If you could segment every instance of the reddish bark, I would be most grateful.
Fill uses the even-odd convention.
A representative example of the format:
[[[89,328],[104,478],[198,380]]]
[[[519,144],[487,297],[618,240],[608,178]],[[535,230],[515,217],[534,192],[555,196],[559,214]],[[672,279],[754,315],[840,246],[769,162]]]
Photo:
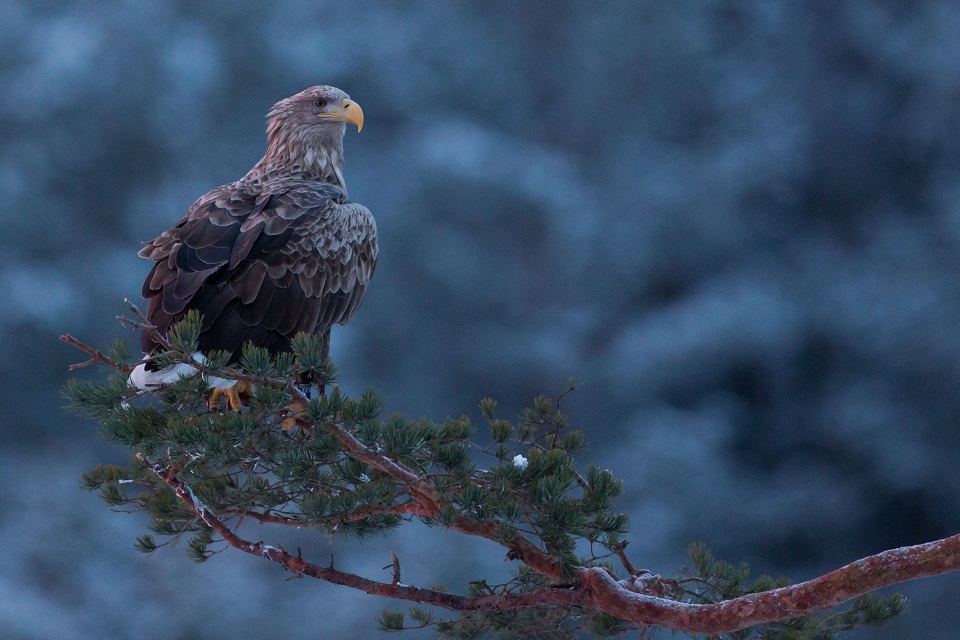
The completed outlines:
[[[591,593],[591,605],[618,617],[639,623],[661,626],[692,633],[724,633],[764,623],[783,620],[823,610],[880,588],[919,578],[949,573],[960,568],[960,533],[937,541],[885,551],[856,561],[827,574],[802,583],[709,605],[688,604],[636,593],[627,589],[624,581],[616,582],[604,571],[592,568],[583,572],[583,587]]]
[[[398,582],[386,583],[372,580],[353,574],[335,569],[332,565],[325,567],[304,560],[299,554],[295,556],[283,550],[258,542],[249,541],[239,536],[198,500],[189,486],[177,478],[177,468],[175,464],[166,469],[148,462],[152,471],[167,484],[193,513],[222,537],[230,546],[249,554],[263,557],[280,564],[289,571],[321,579],[331,583],[346,586],[376,595],[436,606],[456,611],[521,609],[539,606],[561,605],[572,606],[582,606],[586,601],[585,593],[572,589],[551,588],[523,594],[502,594],[471,597],[404,585]]]
[[[570,606],[606,612],[619,618],[639,624],[659,626],[685,632],[714,634],[725,633],[764,623],[778,621],[823,610],[874,590],[908,580],[951,572],[960,567],[960,534],[934,542],[886,551],[854,562],[825,575],[803,583],[707,605],[684,603],[631,590],[632,579],[617,581],[604,569],[593,568],[580,570],[578,578],[571,586],[544,589],[524,594],[506,594],[469,597],[404,585],[399,582],[399,563],[394,559],[394,582],[385,583],[308,562],[283,550],[241,538],[198,500],[188,486],[177,478],[175,464],[167,469],[151,464],[152,471],[172,488],[187,507],[213,529],[231,546],[247,553],[267,558],[294,572],[377,595],[459,611],[510,610],[544,606]],[[482,528],[463,524],[456,528],[465,533],[491,538],[490,532]],[[546,554],[534,547],[533,561],[539,563]],[[549,576],[553,578],[553,568],[548,565]]]

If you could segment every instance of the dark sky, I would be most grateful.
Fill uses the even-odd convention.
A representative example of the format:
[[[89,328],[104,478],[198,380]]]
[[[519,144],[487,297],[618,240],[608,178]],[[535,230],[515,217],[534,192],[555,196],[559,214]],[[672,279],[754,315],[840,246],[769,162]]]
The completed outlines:
[[[750,561],[757,571],[803,579],[885,548],[931,540],[960,531],[960,279],[960,8],[953,2],[447,2],[10,2],[0,3],[0,475],[0,540],[0,626],[19,638],[369,637],[380,601],[288,577],[256,560],[227,553],[198,568],[176,547],[145,558],[131,550],[143,520],[111,511],[77,486],[79,473],[98,462],[122,461],[124,453],[102,443],[93,424],[62,413],[59,390],[79,355],[56,340],[65,331],[95,344],[130,336],[115,322],[124,294],[136,300],[149,264],[135,256],[139,246],[176,222],[199,195],[246,172],[264,151],[264,115],[273,102],[314,84],[336,84],[364,107],[365,129],[347,134],[345,174],[352,198],[373,210],[380,229],[381,257],[367,300],[348,327],[334,329],[333,352],[347,393],[380,388],[388,410],[432,417],[479,416],[477,402],[489,394],[510,417],[537,393],[558,394],[570,375],[584,383],[566,405],[591,447],[584,456],[625,479],[621,508],[632,516],[634,564],[667,574],[683,563],[686,543],[703,538],[724,558]],[[410,558],[423,583],[461,588],[466,580],[505,570],[499,550],[435,532],[427,549],[416,530],[363,546],[303,538],[319,558],[334,550],[347,566],[377,578],[391,547]],[[872,638],[950,637],[960,628],[955,575],[911,585],[914,609],[896,624],[861,635]]]

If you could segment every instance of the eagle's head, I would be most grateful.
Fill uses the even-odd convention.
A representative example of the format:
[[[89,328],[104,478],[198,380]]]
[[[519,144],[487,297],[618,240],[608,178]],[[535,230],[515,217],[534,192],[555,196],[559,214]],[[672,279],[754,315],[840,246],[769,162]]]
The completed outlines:
[[[267,115],[268,150],[265,158],[272,167],[282,164],[316,174],[321,178],[342,183],[341,169],[343,156],[343,139],[346,123],[355,124],[360,131],[363,124],[363,113],[359,105],[340,89],[331,86],[321,85],[309,88],[276,103]]]
[[[312,87],[276,103],[267,116],[271,126],[275,123],[286,128],[310,130],[319,134],[326,131],[342,133],[346,123],[356,124],[359,132],[363,124],[363,113],[358,104],[350,99],[349,95],[336,87],[321,85]]]

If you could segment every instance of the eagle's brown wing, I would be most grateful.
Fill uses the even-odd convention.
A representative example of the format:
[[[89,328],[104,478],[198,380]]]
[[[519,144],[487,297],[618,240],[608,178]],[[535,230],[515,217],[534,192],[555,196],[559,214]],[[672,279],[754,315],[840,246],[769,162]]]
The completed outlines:
[[[361,303],[375,267],[378,249],[375,221],[367,208],[346,201],[342,189],[328,183],[289,180],[255,189],[227,184],[202,197],[179,223],[148,244],[139,254],[156,262],[143,285],[143,296],[149,300],[147,318],[163,335],[192,308],[205,317],[199,343],[201,350],[227,350],[237,359],[247,340],[275,352],[288,350],[291,337],[301,331],[311,332],[348,321]],[[143,333],[142,346],[145,353],[152,353],[158,346],[147,331]]]

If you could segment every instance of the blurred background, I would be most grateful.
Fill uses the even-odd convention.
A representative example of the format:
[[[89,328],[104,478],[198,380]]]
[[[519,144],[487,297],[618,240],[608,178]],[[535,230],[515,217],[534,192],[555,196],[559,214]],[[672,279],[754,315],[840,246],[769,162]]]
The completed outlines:
[[[381,389],[388,409],[438,419],[465,414],[479,421],[478,400],[497,397],[502,417],[514,417],[536,393],[559,394],[571,375],[584,384],[564,405],[591,445],[584,457],[626,479],[620,507],[631,515],[633,563],[667,575],[684,563],[687,543],[705,539],[719,556],[800,581],[886,548],[932,540],[960,531],[960,37],[960,6],[950,0],[795,3],[714,1],[518,3],[514,2],[91,2],[0,2],[0,518],[0,636],[13,639],[376,638],[374,614],[392,603],[311,580],[292,580],[270,563],[228,552],[196,567],[178,547],[143,557],[131,548],[143,518],[113,511],[79,488],[79,473],[100,462],[123,462],[124,452],[101,441],[94,424],[63,413],[59,389],[82,354],[56,340],[67,331],[95,346],[130,335],[115,320],[125,295],[136,300],[149,264],[135,255],[142,243],[174,224],[200,194],[245,174],[265,149],[264,114],[275,101],[315,84],[339,85],[364,107],[366,127],[345,140],[349,194],[375,212],[382,254],[366,303],[348,327],[334,329],[333,352],[346,392]],[[495,546],[414,528],[364,546],[301,536],[305,554],[382,580],[393,548],[404,564],[404,581],[462,590],[467,580],[510,569]],[[960,629],[956,574],[905,585],[913,610],[887,627],[857,633],[859,639],[954,637]]]

